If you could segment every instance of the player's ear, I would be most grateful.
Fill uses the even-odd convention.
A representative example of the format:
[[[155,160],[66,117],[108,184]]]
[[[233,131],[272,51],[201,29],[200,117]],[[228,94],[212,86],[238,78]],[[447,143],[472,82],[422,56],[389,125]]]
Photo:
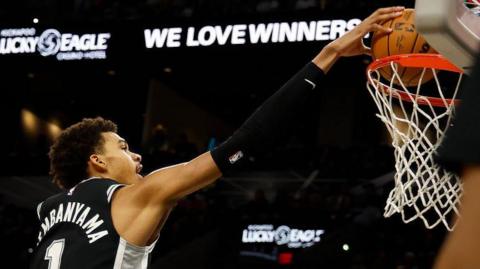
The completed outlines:
[[[107,165],[103,157],[97,154],[91,154],[89,158],[89,163],[97,170],[103,171],[107,169]]]

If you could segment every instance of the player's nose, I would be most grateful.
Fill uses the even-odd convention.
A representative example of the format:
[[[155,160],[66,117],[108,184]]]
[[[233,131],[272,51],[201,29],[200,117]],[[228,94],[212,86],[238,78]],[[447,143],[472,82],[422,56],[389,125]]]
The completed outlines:
[[[142,161],[142,157],[141,155],[136,153],[132,153],[132,159],[135,161],[140,163]]]

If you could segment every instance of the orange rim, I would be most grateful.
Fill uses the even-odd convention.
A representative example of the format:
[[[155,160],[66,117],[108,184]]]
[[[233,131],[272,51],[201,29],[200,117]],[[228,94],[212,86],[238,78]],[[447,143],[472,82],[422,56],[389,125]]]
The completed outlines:
[[[409,102],[415,102],[421,105],[430,105],[438,107],[445,107],[445,105],[457,104],[461,101],[457,99],[444,99],[437,97],[419,95],[408,93],[386,85],[372,78],[369,74],[381,68],[388,66],[393,62],[397,63],[403,67],[424,68],[430,68],[438,70],[442,70],[461,74],[464,72],[454,65],[441,55],[437,54],[404,54],[389,56],[373,61],[367,68],[367,74],[368,82],[373,86],[377,85],[380,87],[374,87],[378,90],[380,90],[387,94],[392,95],[392,97],[400,99]]]

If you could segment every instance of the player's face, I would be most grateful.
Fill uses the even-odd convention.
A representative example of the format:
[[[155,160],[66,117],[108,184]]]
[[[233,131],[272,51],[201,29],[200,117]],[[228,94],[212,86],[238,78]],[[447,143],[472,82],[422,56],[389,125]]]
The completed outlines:
[[[142,168],[140,155],[130,151],[127,142],[117,134],[113,132],[107,132],[102,134],[105,140],[103,155],[106,161],[106,168],[110,176],[121,183],[128,184],[133,184],[143,177],[139,174]]]

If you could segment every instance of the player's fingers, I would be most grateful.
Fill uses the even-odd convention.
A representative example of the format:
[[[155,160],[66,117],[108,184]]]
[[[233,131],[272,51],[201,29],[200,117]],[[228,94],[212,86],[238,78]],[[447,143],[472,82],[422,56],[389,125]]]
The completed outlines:
[[[394,7],[389,7],[377,9],[377,10],[374,14],[380,15],[381,14],[386,14],[396,12],[400,12],[404,10],[406,8],[402,6],[392,6]]]
[[[371,27],[370,31],[372,32],[376,32],[380,34],[388,34],[392,32],[393,30],[392,28],[386,27],[381,25],[377,23],[375,23],[371,25]]]
[[[397,11],[399,12],[396,12],[385,14],[380,15],[373,18],[373,21],[376,22],[381,22],[386,21],[402,16],[403,12],[401,11]]]

